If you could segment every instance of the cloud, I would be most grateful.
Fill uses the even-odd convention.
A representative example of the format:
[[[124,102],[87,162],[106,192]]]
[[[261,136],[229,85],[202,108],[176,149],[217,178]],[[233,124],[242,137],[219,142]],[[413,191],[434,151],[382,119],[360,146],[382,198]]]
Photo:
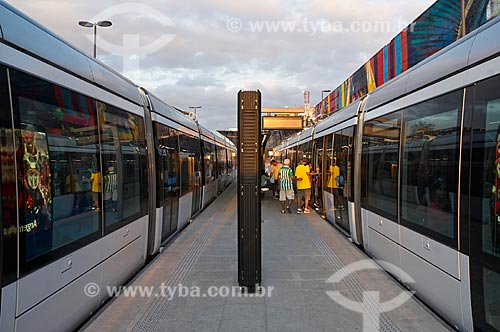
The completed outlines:
[[[92,30],[78,26],[78,20],[108,19],[114,22],[112,28],[98,28],[98,58],[174,106],[185,109],[195,104],[203,106],[198,115],[201,123],[211,129],[224,129],[236,126],[236,96],[239,89],[261,89],[264,107],[303,106],[303,90],[311,91],[311,104],[320,101],[321,90],[335,88],[363,64],[364,59],[370,57],[397,34],[400,22],[410,22],[432,4],[431,0],[406,1],[400,0],[331,1],[315,0],[256,0],[252,3],[226,0],[145,0],[139,3],[157,11],[171,20],[174,26],[165,26],[146,12],[129,12],[106,17],[98,16],[107,8],[124,3],[117,0],[88,0],[81,2],[66,0],[6,0],[16,7],[88,54],[92,52]],[[139,55],[126,57],[126,64],[135,63],[138,67],[125,67],[122,54],[101,49],[104,41],[121,46],[127,35],[137,35]],[[339,22],[349,28],[353,22],[372,22],[383,21],[398,29],[381,32],[334,31],[333,27]],[[139,51],[167,34],[175,35],[173,40],[156,52],[145,55]],[[228,19],[237,19],[242,29],[236,33],[228,29]],[[262,31],[255,30],[259,23]]]

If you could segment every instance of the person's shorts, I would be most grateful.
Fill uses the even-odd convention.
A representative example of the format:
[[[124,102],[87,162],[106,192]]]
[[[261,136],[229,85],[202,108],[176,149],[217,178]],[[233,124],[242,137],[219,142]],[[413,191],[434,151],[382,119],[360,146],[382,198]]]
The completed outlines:
[[[294,193],[293,189],[289,189],[291,190],[280,190],[280,201],[293,200],[294,198]]]
[[[298,197],[300,200],[303,196],[305,200],[310,200],[311,196],[311,189],[309,188],[307,189],[298,189]]]

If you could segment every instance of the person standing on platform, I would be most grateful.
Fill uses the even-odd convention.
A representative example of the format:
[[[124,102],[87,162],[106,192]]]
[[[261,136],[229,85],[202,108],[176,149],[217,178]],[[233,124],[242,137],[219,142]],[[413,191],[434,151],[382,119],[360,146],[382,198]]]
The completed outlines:
[[[310,213],[309,207],[309,203],[311,196],[311,176],[315,172],[311,172],[311,168],[309,167],[307,159],[303,158],[300,165],[296,167],[295,175],[297,178],[298,202],[298,206],[297,213],[306,213],[306,214]],[[304,210],[301,209],[302,204],[302,200],[304,200]]]
[[[272,167],[271,168],[271,177],[273,184],[273,198],[277,196],[279,193],[278,177],[280,169],[284,166],[282,164],[273,159],[271,162]]]
[[[284,162],[284,166],[281,167],[278,173],[278,177],[280,190],[281,212],[283,214],[287,212],[291,213],[291,206],[294,200],[294,194],[293,185],[292,181],[296,179],[293,174],[293,170],[289,167],[290,165],[290,160],[285,158]],[[285,204],[288,198],[288,203],[285,211]]]

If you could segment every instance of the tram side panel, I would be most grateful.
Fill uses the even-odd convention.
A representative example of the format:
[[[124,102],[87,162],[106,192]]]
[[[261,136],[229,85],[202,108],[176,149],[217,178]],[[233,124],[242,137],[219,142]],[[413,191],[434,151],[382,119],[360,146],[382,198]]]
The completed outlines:
[[[362,173],[362,194],[363,222],[366,233],[365,249],[375,257],[389,262],[410,275],[416,281],[408,287],[417,291],[417,295],[430,304],[453,325],[462,326],[461,288],[458,243],[458,183],[463,90],[458,90],[395,112],[388,112],[375,117],[369,113],[365,114],[366,120],[363,130]]]
[[[130,243],[139,240],[139,250],[129,250],[127,264],[122,264],[128,276],[144,262],[144,238],[148,229],[141,217],[146,214],[146,186],[145,172],[146,166],[143,121],[140,116],[123,111],[109,104],[98,102],[68,89],[47,82],[16,70],[9,69],[14,114],[15,160],[18,177],[19,227],[20,232],[18,296],[16,313],[17,323],[20,327],[32,320],[44,302],[44,310],[60,313],[61,308],[51,305],[58,298],[62,299],[71,292],[76,305],[64,308],[68,311],[67,320],[63,319],[57,324],[76,324],[75,315],[81,315],[82,319],[90,311],[82,307],[97,301],[88,297],[74,296],[78,292],[71,282],[76,278],[101,285],[108,275],[114,276],[108,280],[124,275],[115,271],[106,273],[108,264],[99,265],[103,250],[112,254],[120,251]],[[111,234],[123,226],[127,229],[126,239],[119,242],[98,240],[102,233]],[[90,268],[105,269],[95,274]],[[48,320],[47,330],[56,322]],[[41,279],[47,287],[33,287],[40,284]],[[17,252],[16,244],[9,252]],[[127,121],[116,121],[122,117]],[[100,136],[102,140],[98,146]]]

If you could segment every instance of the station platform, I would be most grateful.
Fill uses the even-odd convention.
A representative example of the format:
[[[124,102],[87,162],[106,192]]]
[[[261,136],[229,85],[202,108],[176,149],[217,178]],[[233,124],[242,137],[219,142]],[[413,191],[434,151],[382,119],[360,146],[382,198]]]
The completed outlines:
[[[86,332],[192,331],[411,331],[428,332],[453,331],[414,297],[390,311],[386,311],[388,301],[398,297],[406,290],[383,270],[370,268],[346,270],[345,266],[358,262],[364,262],[369,258],[345,236],[317,214],[281,214],[279,201],[271,199],[269,192],[262,203],[262,266],[263,292],[258,296],[242,296],[241,292],[224,296],[222,289],[237,289],[237,208],[236,185],[232,184],[148,265],[126,287],[140,286],[154,288],[155,293],[144,296],[126,296],[122,294],[113,298],[78,331]],[[348,303],[340,304],[333,300],[326,292],[335,292],[359,305],[363,313],[348,309]],[[180,292],[173,296],[166,296],[167,292],[158,292],[159,288],[179,289],[180,285],[190,289],[190,296],[181,296]],[[220,295],[213,297],[207,294],[210,287],[219,287]],[[334,283],[325,281],[340,274],[341,278]]]

